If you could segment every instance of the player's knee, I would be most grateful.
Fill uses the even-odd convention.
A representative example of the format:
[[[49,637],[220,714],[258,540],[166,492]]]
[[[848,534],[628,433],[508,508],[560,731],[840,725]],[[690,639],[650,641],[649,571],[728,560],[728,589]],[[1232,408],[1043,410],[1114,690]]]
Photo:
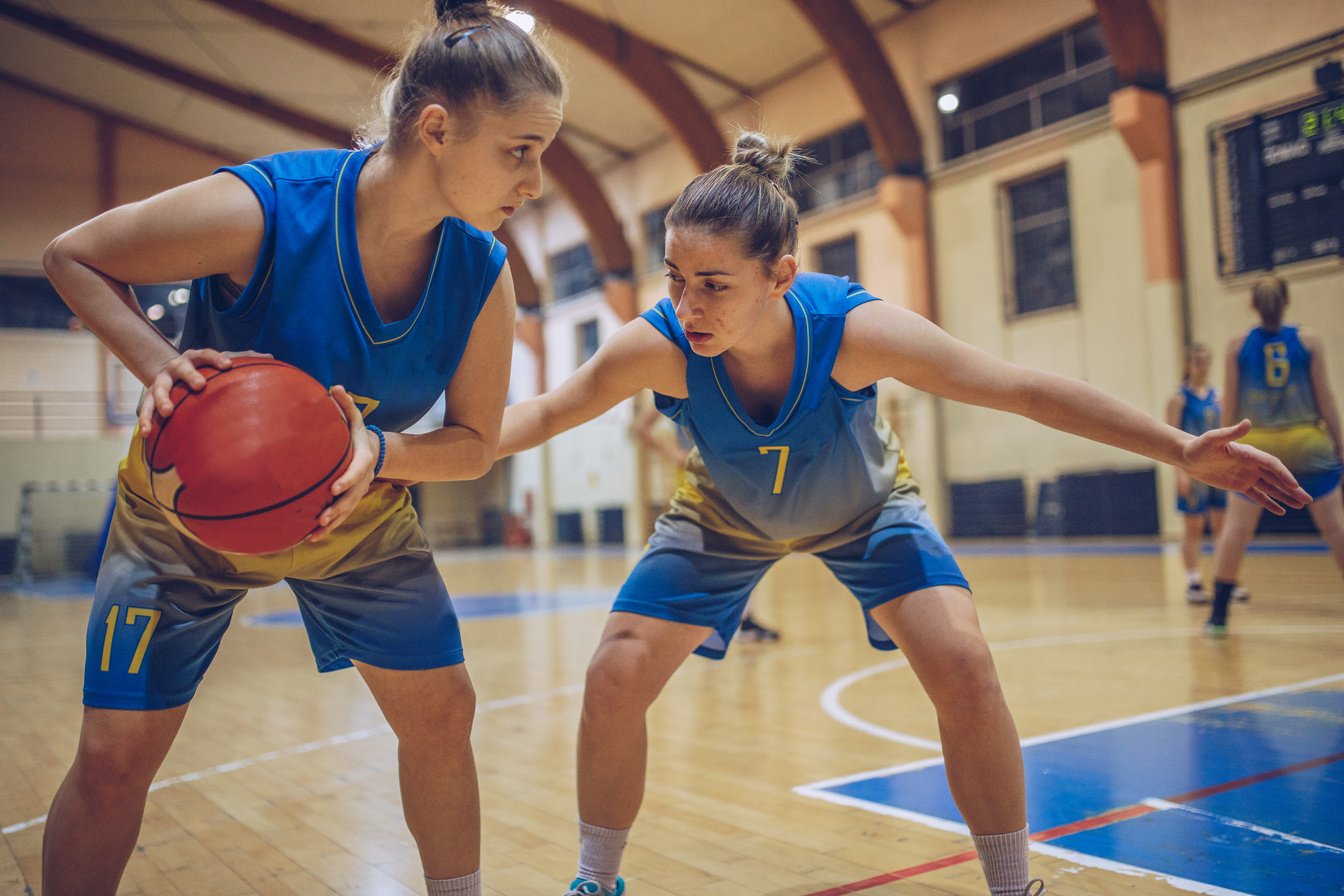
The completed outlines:
[[[72,780],[85,800],[102,805],[114,805],[123,801],[141,798],[147,792],[159,765],[147,759],[143,750],[136,749],[136,745],[127,741],[117,742],[86,739],[81,745],[71,772]]]
[[[588,716],[645,710],[656,694],[651,694],[642,671],[646,666],[643,651],[633,644],[625,643],[620,648],[600,650],[594,657],[587,670],[584,695],[584,713]]]
[[[434,750],[441,750],[456,745],[465,748],[470,740],[476,709],[476,693],[470,680],[465,676],[456,676],[415,696],[413,711],[397,712],[398,722],[393,726],[402,745],[413,750],[419,744]]]
[[[983,639],[967,637],[948,647],[937,658],[929,686],[930,697],[940,708],[946,706],[971,709],[1002,700],[1001,688],[990,651]]]

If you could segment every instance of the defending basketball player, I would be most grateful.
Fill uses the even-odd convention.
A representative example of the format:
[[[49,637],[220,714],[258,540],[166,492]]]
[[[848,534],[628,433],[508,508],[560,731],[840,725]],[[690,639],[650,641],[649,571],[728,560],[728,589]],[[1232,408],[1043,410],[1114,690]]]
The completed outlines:
[[[1202,482],[1238,491],[1276,513],[1309,500],[1285,467],[1270,455],[1237,443],[1248,423],[1191,437],[1079,381],[1010,364],[956,340],[925,319],[874,297],[845,279],[796,271],[797,205],[783,187],[795,159],[791,143],[744,133],[730,163],[692,180],[665,217],[669,297],[616,332],[582,368],[555,390],[506,410],[499,452],[510,455],[587,421],[643,388],[652,389],[658,408],[690,432],[697,447],[687,472],[690,482],[658,521],[649,545],[619,593],[588,672],[579,734],[578,797],[581,842],[578,871],[568,896],[615,896],[624,892],[619,860],[642,801],[647,752],[645,712],[690,652],[722,657],[753,586],[774,562],[792,552],[815,554],[853,593],[862,607],[873,646],[902,649],[936,708],[950,789],[971,832],[993,896],[1038,894],[1044,885],[1030,880],[1022,751],[965,578],[927,513],[895,436],[876,412],[876,382],[888,376],[943,397],[1021,414],[1050,426],[1175,465]]]
[[[518,207],[542,193],[539,159],[560,126],[566,86],[557,65],[534,39],[483,3],[436,0],[436,19],[400,62],[384,94],[385,136],[377,126],[363,149],[292,152],[259,159],[108,212],[56,238],[45,253],[46,272],[66,302],[149,389],[131,447],[120,469],[116,511],[98,579],[88,634],[83,726],[77,755],[51,806],[42,846],[46,896],[112,896],[137,840],[149,785],[171,745],[236,606],[248,589],[286,580],[295,591],[320,671],[357,667],[397,736],[404,815],[417,844],[430,894],[480,895],[480,811],[470,734],[475,705],[455,613],[404,486],[391,482],[479,478],[493,464],[509,375],[515,307],[504,249],[490,234]],[[177,531],[152,499],[141,444],[155,412],[171,420],[173,384],[203,389],[202,368],[230,369],[237,354],[264,353],[297,366],[331,389],[348,421],[354,453],[310,539],[287,551],[257,556],[218,553]],[[182,347],[168,344],[141,314],[127,284],[193,280]],[[401,434],[447,390],[444,427],[421,435]]]

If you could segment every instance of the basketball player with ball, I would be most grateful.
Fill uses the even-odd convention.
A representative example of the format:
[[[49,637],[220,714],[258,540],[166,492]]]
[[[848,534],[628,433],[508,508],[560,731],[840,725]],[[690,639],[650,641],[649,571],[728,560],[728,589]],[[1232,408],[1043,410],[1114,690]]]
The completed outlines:
[[[148,790],[246,590],[287,580],[297,598],[320,671],[356,666],[397,735],[404,814],[418,847],[430,895],[480,896],[480,814],[476,772],[469,739],[476,702],[452,605],[402,482],[479,478],[493,464],[507,389],[515,308],[504,248],[489,233],[543,188],[539,158],[559,129],[566,86],[557,65],[537,41],[483,3],[435,0],[435,19],[393,71],[381,104],[386,122],[370,126],[359,149],[290,152],[252,161],[107,212],[55,238],[43,259],[49,278],[75,313],[148,388],[130,449],[120,468],[116,508],[87,633],[83,725],[75,759],[51,806],[44,833],[43,880],[45,896],[112,896],[136,844]],[[142,314],[128,284],[193,281],[181,347],[166,342]],[[421,436],[400,433],[429,410],[446,387],[445,425]]]

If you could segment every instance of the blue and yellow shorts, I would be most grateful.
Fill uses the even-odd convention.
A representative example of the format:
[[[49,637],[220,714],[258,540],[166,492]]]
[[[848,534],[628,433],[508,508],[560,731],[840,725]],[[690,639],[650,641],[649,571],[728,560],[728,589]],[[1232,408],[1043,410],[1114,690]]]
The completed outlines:
[[[881,650],[894,650],[897,646],[870,615],[871,609],[914,591],[942,584],[970,588],[947,544],[932,522],[912,480],[901,478],[885,502],[860,516],[839,532],[788,541],[774,541],[759,533],[733,512],[707,479],[692,475],[673,498],[670,509],[659,517],[648,546],[618,593],[613,610],[710,628],[714,630],[694,652],[716,660],[725,656],[754,587],[774,563],[791,553],[809,553],[820,559],[859,601],[870,645]]]
[[[1177,496],[1177,509],[1181,514],[1191,516],[1201,516],[1211,511],[1220,511],[1225,509],[1227,501],[1227,492],[1195,480],[1191,480],[1188,497]]]
[[[236,606],[248,590],[286,581],[295,593],[319,671],[350,667],[352,660],[383,668],[409,670],[437,668],[464,661],[457,617],[405,487],[376,481],[349,518],[321,543],[304,542],[288,551],[256,556],[218,553],[187,537],[173,526],[150,498],[138,435],[120,468],[117,501],[99,574],[87,633],[84,700],[86,706],[132,710],[167,709],[189,702],[215,655]]]
[[[1284,427],[1253,429],[1240,441],[1273,455],[1281,460],[1312,498],[1319,498],[1333,491],[1341,482],[1342,467],[1330,437],[1320,425],[1315,423],[1303,423]]]

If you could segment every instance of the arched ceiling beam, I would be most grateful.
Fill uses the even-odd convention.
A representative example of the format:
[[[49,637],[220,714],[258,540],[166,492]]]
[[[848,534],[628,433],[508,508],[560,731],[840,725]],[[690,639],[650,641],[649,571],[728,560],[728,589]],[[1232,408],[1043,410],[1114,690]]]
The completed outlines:
[[[511,5],[534,15],[581,44],[607,63],[648,99],[701,170],[709,170],[727,159],[727,148],[714,116],[667,60],[664,51],[656,45],[632,33],[613,22],[602,19],[557,0],[516,0]]]
[[[1165,92],[1167,85],[1164,35],[1149,0],[1094,0],[1094,5],[1118,75],[1122,83],[1160,92]]]
[[[164,80],[168,81],[338,146],[350,144],[352,134],[346,129],[260,95],[247,92],[180,67],[166,60],[146,54],[127,45],[108,39],[79,27],[64,19],[39,13],[6,0],[0,0],[0,14],[36,30]]]
[[[542,156],[548,171],[553,173],[565,194],[587,226],[593,247],[595,261],[599,270],[606,274],[627,276],[633,273],[633,255],[619,221],[602,191],[599,183],[567,145],[556,139]]]
[[[212,4],[323,49],[335,55],[377,71],[389,69],[397,63],[399,57],[394,53],[333,29],[321,21],[304,18],[259,0],[204,0]]]
[[[503,223],[494,233],[507,250],[510,268],[514,284],[515,297],[518,308],[537,309],[540,305],[540,292],[528,266],[523,259],[507,223]]]
[[[73,107],[95,118],[104,118],[120,126],[136,130],[156,138],[231,164],[236,164],[243,161],[235,152],[199,142],[183,135],[165,130],[155,125],[69,95],[7,72],[0,72],[0,83],[7,83],[17,88],[59,103]]]
[[[919,131],[902,89],[873,31],[849,0],[792,0],[821,37],[858,97],[877,158],[887,172],[904,175],[920,175],[924,174],[923,151]]]
[[[544,169],[553,177],[575,208],[590,234],[599,268],[605,273],[625,273],[632,268],[632,253],[618,219],[595,178],[561,136],[557,136],[542,158]],[[258,0],[205,0],[351,62],[376,71],[382,71],[381,62],[389,58],[386,51],[348,35],[342,34]],[[518,263],[512,267],[526,264],[519,255],[511,255]],[[535,284],[529,271],[524,274],[528,280]]]

